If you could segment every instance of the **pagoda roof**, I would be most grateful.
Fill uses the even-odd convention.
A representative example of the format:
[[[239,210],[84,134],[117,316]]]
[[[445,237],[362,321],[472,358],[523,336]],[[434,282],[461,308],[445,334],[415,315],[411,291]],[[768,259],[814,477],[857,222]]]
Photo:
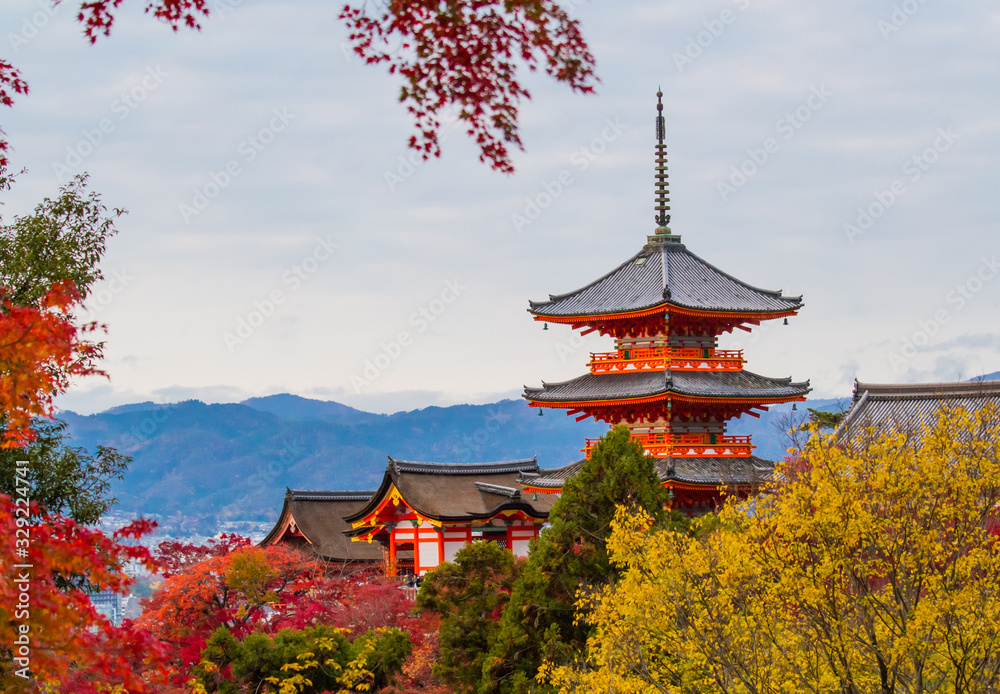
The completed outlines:
[[[366,505],[373,495],[374,491],[320,491],[287,489],[281,513],[274,527],[261,542],[261,546],[275,545],[283,540],[288,530],[297,530],[305,540],[309,549],[325,560],[339,562],[378,562],[382,560],[381,546],[367,543],[355,543],[343,534],[351,529],[351,524],[345,520],[345,516],[356,512]]]
[[[794,312],[802,307],[802,297],[788,297],[777,291],[759,289],[741,281],[706,262],[679,243],[647,244],[641,251],[602,277],[578,290],[560,295],[551,295],[548,301],[530,302],[529,311],[539,317],[595,316],[643,311],[660,306],[674,306],[694,310],[733,313],[765,314]]]
[[[422,517],[436,521],[465,521],[489,519],[505,511],[520,511],[531,517],[545,519],[554,502],[550,498],[525,496],[518,482],[520,475],[537,473],[539,468],[535,458],[510,461],[464,464],[420,462],[396,460],[390,457],[381,485],[364,506],[346,518],[347,523],[357,524],[374,514],[395,489],[405,504]]]
[[[855,381],[853,404],[836,431],[837,435],[851,437],[868,427],[885,428],[903,432],[934,424],[935,419],[942,408],[951,407],[974,411],[990,404],[1000,406],[1000,381],[980,381],[945,383],[909,384],[869,384]]]
[[[526,387],[524,397],[530,401],[542,403],[602,402],[641,399],[670,394],[702,398],[729,399],[782,400],[804,396],[810,390],[809,381],[792,382],[791,378],[768,378],[745,370],[737,372],[668,371],[595,374],[589,373],[574,379],[559,383],[543,383],[541,388]]]
[[[741,457],[703,457],[661,458],[655,460],[656,469],[661,481],[712,487],[731,485],[758,485],[770,478],[774,470],[774,462],[754,456]],[[520,481],[521,485],[530,488],[558,490],[562,488],[566,481],[578,474],[586,460],[581,460],[560,468],[542,470],[536,475],[523,475]]]

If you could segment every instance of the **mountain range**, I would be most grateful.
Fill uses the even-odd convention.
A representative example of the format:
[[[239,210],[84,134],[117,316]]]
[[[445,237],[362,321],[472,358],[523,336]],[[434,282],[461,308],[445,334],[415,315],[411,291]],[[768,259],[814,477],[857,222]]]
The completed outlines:
[[[153,516],[174,523],[182,519],[208,535],[225,522],[275,520],[286,489],[375,489],[380,482],[389,456],[397,459],[457,463],[536,458],[541,467],[558,467],[580,459],[584,438],[602,436],[608,426],[591,420],[580,422],[551,410],[542,415],[522,401],[504,400],[492,404],[433,407],[387,415],[364,412],[336,402],[313,400],[285,393],[227,404],[208,404],[195,400],[169,404],[146,402],[120,406],[87,417],[64,409],[58,416],[67,422],[72,443],[93,452],[98,444],[111,446],[134,458],[125,477],[111,486],[120,513]],[[778,460],[786,451],[781,422],[789,416],[790,405],[774,406],[758,420],[747,416],[730,424],[732,433],[753,434],[757,456]],[[808,407],[830,410],[843,409],[850,399],[809,401]]]
[[[67,422],[72,444],[95,452],[97,444],[111,446],[133,458],[129,471],[112,485],[117,514],[153,516],[167,527],[209,535],[237,523],[275,521],[286,489],[375,489],[380,482],[389,456],[403,460],[461,463],[536,458],[542,468],[558,467],[580,459],[584,439],[600,437],[608,426],[591,420],[579,421],[550,410],[542,416],[523,401],[504,400],[490,404],[431,407],[388,415],[366,412],[335,402],[308,399],[286,393],[226,404],[208,404],[195,400],[169,404],[147,402],[123,405],[87,417],[64,409],[58,416]],[[745,416],[728,424],[731,434],[752,434],[757,456],[773,460],[784,457],[791,418],[805,419],[807,408],[841,412],[849,406],[850,398],[812,400],[799,406],[777,405],[757,418]],[[979,378],[1000,381],[999,371]]]

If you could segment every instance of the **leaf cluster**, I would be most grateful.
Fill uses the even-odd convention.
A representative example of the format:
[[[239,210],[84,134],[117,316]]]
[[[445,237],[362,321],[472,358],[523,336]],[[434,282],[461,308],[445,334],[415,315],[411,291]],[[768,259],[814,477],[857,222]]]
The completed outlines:
[[[512,553],[492,542],[476,542],[463,548],[457,553],[453,562],[444,562],[426,576],[417,597],[417,609],[436,613],[441,619],[438,634],[439,661],[433,667],[434,674],[448,681],[470,689],[478,685],[487,654],[496,636],[502,611],[507,604],[514,584],[524,565],[524,560],[515,558]]]
[[[359,7],[345,6],[341,13],[356,53],[370,64],[386,63],[390,73],[402,76],[404,83],[399,97],[415,120],[416,132],[410,139],[410,147],[428,156],[440,156],[441,119],[449,110],[456,109],[458,122],[480,147],[480,159],[502,173],[514,172],[508,145],[522,147],[518,126],[518,104],[531,95],[518,78],[519,62],[534,71],[541,67],[552,77],[581,93],[594,92],[595,62],[576,21],[554,0],[446,0],[442,2],[413,1],[387,3],[382,11],[373,17],[366,12],[366,2]],[[392,49],[398,39],[399,50]]]
[[[1000,485],[1000,411],[991,406],[977,411],[946,410],[917,437],[911,431],[873,432],[846,447],[826,436],[811,439],[794,475],[779,475],[772,490],[749,505],[731,504],[724,509],[714,530],[700,536],[648,528],[650,518],[622,510],[609,545],[613,561],[623,573],[621,581],[579,601],[580,617],[594,628],[587,663],[549,663],[544,675],[562,691],[667,692],[682,694],[872,693],[941,692],[970,694],[993,691],[1000,685],[1000,554],[997,540]]]
[[[17,461],[28,461],[27,474],[20,474],[21,479],[28,482],[33,500],[38,503],[40,512],[44,514],[63,514],[84,525],[96,524],[107,510],[118,501],[109,495],[112,482],[123,478],[131,459],[112,448],[98,445],[96,455],[91,455],[81,448],[69,445],[65,422],[57,420],[42,420],[35,424],[36,437],[34,441],[18,449],[0,449],[0,492],[13,496],[17,483],[15,471]]]
[[[195,691],[237,694],[248,692],[278,692],[282,694],[316,694],[327,691],[376,691],[386,686],[400,669],[412,650],[409,637],[399,629],[381,629],[367,632],[352,642],[346,636],[348,630],[325,625],[299,629],[283,629],[273,634],[254,632],[239,640],[226,627],[219,627],[207,642],[199,664],[193,671]]]

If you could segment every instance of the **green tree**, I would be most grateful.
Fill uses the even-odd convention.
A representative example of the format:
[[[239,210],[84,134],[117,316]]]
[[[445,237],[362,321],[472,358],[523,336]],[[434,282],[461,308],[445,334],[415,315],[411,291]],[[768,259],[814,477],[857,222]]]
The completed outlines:
[[[31,490],[32,500],[38,503],[43,513],[65,515],[80,523],[89,525],[97,523],[101,517],[117,500],[109,495],[112,481],[121,479],[132,459],[110,447],[98,446],[96,455],[91,456],[81,448],[69,445],[69,439],[65,432],[67,425],[63,421],[44,420],[36,424],[36,439],[23,447],[15,449],[0,449],[0,492],[15,497],[16,480],[15,476],[16,462],[25,460],[29,462],[27,481]]]
[[[243,692],[269,692],[312,694],[329,691],[377,691],[386,686],[400,669],[412,649],[409,637],[397,628],[382,628],[367,632],[351,642],[345,635],[350,630],[324,625],[297,630],[284,628],[275,634],[251,633],[240,642],[226,627],[219,627],[206,644],[200,664],[193,672],[197,678],[192,687],[195,693],[218,692],[225,694],[237,694]]]
[[[439,659],[433,668],[433,673],[449,683],[473,690],[482,676],[483,664],[496,637],[502,612],[508,601],[515,581],[525,562],[492,542],[476,542],[458,551],[453,562],[444,562],[425,577],[417,598],[417,608],[436,613],[441,619],[438,636]]]
[[[110,216],[98,193],[87,190],[87,174],[81,174],[60,188],[58,197],[44,199],[30,215],[15,217],[11,224],[0,226],[0,287],[6,288],[6,299],[16,305],[35,306],[55,283],[61,280],[70,280],[84,299],[88,296],[93,284],[103,278],[99,263],[105,251],[108,239],[116,233],[114,221],[126,211],[115,208]],[[7,189],[12,180],[6,179],[0,185],[0,189]]]
[[[478,689],[483,694],[490,692],[517,693],[543,688],[535,679],[543,659],[557,663],[571,662],[583,653],[592,627],[575,619],[574,606],[578,598],[615,582],[621,570],[609,560],[607,545],[617,507],[623,507],[647,514],[657,526],[685,524],[679,513],[667,513],[668,496],[660,481],[653,459],[645,455],[641,446],[631,440],[626,426],[619,426],[603,438],[576,476],[567,481],[560,498],[550,513],[551,527],[545,530],[534,545],[525,568],[515,583],[510,600],[503,613],[499,632],[486,660]]]

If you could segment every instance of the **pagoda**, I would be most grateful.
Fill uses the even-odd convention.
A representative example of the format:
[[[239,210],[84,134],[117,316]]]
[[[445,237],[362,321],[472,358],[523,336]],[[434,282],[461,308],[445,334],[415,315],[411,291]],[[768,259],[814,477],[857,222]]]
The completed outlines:
[[[718,335],[738,329],[747,331],[767,320],[787,319],[803,307],[801,298],[755,288],[722,271],[693,254],[670,229],[670,205],[662,92],[658,92],[655,156],[656,229],[639,252],[602,277],[580,289],[529,305],[535,321],[567,325],[585,335],[594,332],[614,338],[614,351],[590,354],[589,373],[569,381],[525,388],[525,397],[533,407],[564,409],[579,420],[591,417],[613,425],[623,424],[656,462],[663,484],[670,488],[675,507],[692,513],[706,511],[718,504],[724,493],[748,494],[773,471],[773,463],[754,456],[750,437],[730,434],[727,423],[745,414],[756,417],[770,405],[804,400],[810,384],[785,378],[769,378],[745,370],[742,350],[719,350]],[[583,461],[521,480],[528,491],[557,492]],[[597,439],[587,439],[583,450],[588,456]]]

